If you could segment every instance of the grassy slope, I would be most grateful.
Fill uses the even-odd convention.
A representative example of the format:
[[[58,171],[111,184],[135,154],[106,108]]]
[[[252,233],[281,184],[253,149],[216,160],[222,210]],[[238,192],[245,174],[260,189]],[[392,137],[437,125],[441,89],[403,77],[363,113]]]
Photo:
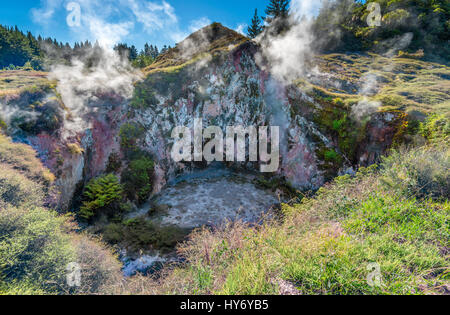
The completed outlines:
[[[213,231],[207,229],[199,230],[191,235],[190,241],[180,246],[179,251],[186,259],[185,266],[167,270],[162,280],[152,281],[139,278],[131,280],[135,287],[141,288],[140,293],[227,294],[278,294],[282,293],[315,294],[431,294],[448,293],[449,285],[450,208],[448,202],[450,175],[450,150],[447,137],[438,144],[393,154],[378,168],[361,169],[355,177],[342,177],[320,190],[314,198],[306,199],[300,205],[284,205],[284,222],[267,222],[263,227],[255,228],[238,223],[228,225]],[[332,73],[343,83],[344,89],[298,81],[298,87],[306,87],[312,97],[322,105],[326,103],[340,111],[358,102],[362,97],[358,94],[364,74],[375,73],[380,83],[380,91],[370,99],[382,101],[381,111],[405,112],[420,119],[431,113],[438,113],[449,118],[449,68],[442,65],[404,58],[387,58],[377,55],[352,55],[335,54],[320,56],[316,61],[321,72]],[[372,270],[368,269],[372,262],[380,265],[383,284],[380,288],[368,286],[367,277]],[[164,58],[149,71],[173,71],[186,66],[187,60],[174,65]]]
[[[381,101],[382,105],[381,110],[399,110],[409,114],[440,112],[450,118],[450,68],[444,65],[408,58],[389,58],[374,54],[360,55],[331,54],[318,57],[315,63],[323,73],[331,73],[339,81],[347,83],[350,88],[340,88],[316,85],[303,81],[296,82],[301,87],[309,87],[318,90],[332,98],[340,97],[348,104],[355,104],[360,100],[359,89],[366,75],[371,74],[377,75],[380,89],[378,93],[368,99]]]
[[[422,294],[449,293],[450,205],[447,198],[450,191],[450,149],[447,141],[438,145],[395,154],[384,162],[378,171],[375,167],[361,170],[354,178],[347,176],[338,178],[331,184],[321,189],[315,198],[304,199],[302,204],[283,207],[284,219],[282,223],[270,222],[259,228],[252,228],[237,223],[212,231],[205,229],[192,234],[190,241],[180,247],[179,251],[187,260],[186,268],[175,268],[162,282],[158,292],[169,293],[214,294],[276,294],[283,293],[314,294]],[[370,263],[376,263],[380,266],[383,286],[373,287],[368,285],[367,276],[372,272],[368,268]]]
[[[157,58],[155,62],[143,70],[147,74],[151,74],[157,72],[172,72],[183,68],[202,59],[208,58],[217,53],[228,51],[237,46],[249,40],[248,38],[234,31],[223,26],[219,23],[214,23],[192,34],[183,41],[179,43],[176,47],[171,49]]]
[[[96,240],[86,235],[73,233],[78,228],[70,217],[58,215],[56,212],[44,207],[45,200],[50,197],[51,185],[54,177],[41,163],[36,157],[36,152],[28,145],[11,143],[9,139],[0,133],[0,202],[0,294],[45,294],[78,293],[111,293],[117,290],[116,286],[120,286],[121,275],[120,264],[107,248]],[[82,277],[83,281],[82,286],[76,291],[66,286],[66,268],[67,264],[76,260],[83,269]]]
[[[0,97],[11,95],[17,95],[27,90],[33,91],[33,89],[40,90],[44,90],[52,86],[52,82],[47,79],[48,73],[44,72],[31,71],[15,70],[7,71],[0,71]]]

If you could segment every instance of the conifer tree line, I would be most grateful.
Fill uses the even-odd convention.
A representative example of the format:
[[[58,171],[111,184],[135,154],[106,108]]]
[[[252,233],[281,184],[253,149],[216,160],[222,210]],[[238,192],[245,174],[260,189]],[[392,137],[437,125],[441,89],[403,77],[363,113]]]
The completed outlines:
[[[118,52],[120,56],[124,58],[128,58],[131,63],[136,67],[143,68],[151,64],[159,55],[164,53],[172,47],[165,45],[160,51],[157,46],[149,45],[147,42],[144,46],[144,49],[139,52],[135,46],[135,45],[128,46],[126,43],[119,43],[113,48]]]
[[[97,42],[93,44],[89,41],[81,42],[75,42],[72,46],[68,43],[64,43],[51,38],[43,38],[39,35],[37,38],[29,32],[25,33],[19,30],[17,26],[11,27],[0,25],[0,69],[11,69],[22,68],[38,70],[44,70],[44,64],[68,61],[75,57],[81,57],[94,48],[99,45]],[[120,43],[113,48],[122,56],[127,57],[136,67],[144,67],[150,64],[162,53],[171,48],[165,45],[161,50],[155,45],[146,43],[140,53],[134,45],[129,46],[124,43]]]

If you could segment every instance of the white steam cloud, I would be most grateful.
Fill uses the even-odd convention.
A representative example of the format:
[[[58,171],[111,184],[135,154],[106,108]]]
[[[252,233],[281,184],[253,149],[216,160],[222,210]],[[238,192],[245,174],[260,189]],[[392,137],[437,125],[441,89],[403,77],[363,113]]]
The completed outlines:
[[[382,104],[380,101],[369,100],[371,99],[369,97],[374,95],[378,92],[379,86],[378,78],[376,74],[370,72],[363,76],[361,80],[362,81],[362,85],[360,89],[359,94],[363,96],[363,97],[357,104],[352,107],[352,113],[354,117],[358,120],[360,120],[376,112]]]
[[[273,74],[275,78],[284,82],[289,83],[293,80],[301,77],[306,74],[306,65],[307,61],[312,55],[312,45],[314,41],[314,37],[312,33],[312,16],[317,13],[322,1],[302,0],[294,0],[291,4],[289,26],[288,31],[280,35],[276,34],[271,34],[270,30],[265,32],[256,39],[261,46],[263,52],[256,58],[262,68],[270,67],[269,71]]]
[[[258,61],[263,65],[267,63],[270,67],[270,72],[279,80],[287,82],[297,79],[305,74],[306,66],[306,62],[311,55],[311,45],[313,41],[313,37],[310,31],[311,24],[309,19],[303,19],[295,24],[284,34],[277,36],[267,35],[263,35],[260,40],[260,44],[262,48],[262,56],[258,56]]]
[[[21,109],[17,106],[7,105],[1,102],[0,103],[0,119],[4,122],[10,127],[12,122],[15,118],[20,118],[22,122],[29,122],[34,121],[38,118],[38,114],[36,112],[26,111]]]
[[[352,107],[352,114],[358,121],[372,114],[377,112],[382,105],[381,101],[370,100],[370,96],[376,95],[379,90],[379,81],[377,75],[371,71],[361,78],[362,84],[359,93],[363,97],[357,104]],[[394,65],[392,58],[396,55],[398,51],[404,49],[409,46],[413,38],[413,33],[406,33],[388,40],[384,43],[382,45],[390,47],[384,55],[389,59],[389,63],[388,61],[382,70],[388,71],[392,71]]]
[[[84,131],[90,127],[88,115],[94,111],[103,110],[96,104],[103,104],[98,100],[103,96],[117,96],[127,99],[132,97],[134,88],[133,83],[140,79],[140,72],[136,71],[129,65],[128,61],[120,58],[116,52],[103,48],[95,47],[91,53],[93,58],[98,59],[95,65],[88,67],[84,61],[77,59],[72,60],[71,65],[57,65],[53,67],[49,75],[49,79],[56,79],[58,82],[57,90],[61,97],[63,102],[68,109],[69,113],[65,118],[64,125],[65,132],[64,137],[72,136]]]

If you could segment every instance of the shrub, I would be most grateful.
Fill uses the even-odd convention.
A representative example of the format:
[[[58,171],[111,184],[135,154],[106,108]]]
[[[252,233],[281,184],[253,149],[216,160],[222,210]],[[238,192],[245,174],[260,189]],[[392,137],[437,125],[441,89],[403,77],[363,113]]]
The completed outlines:
[[[112,174],[99,177],[92,180],[88,183],[83,194],[85,199],[80,210],[80,216],[84,219],[89,220],[101,213],[105,213],[110,214],[116,211],[119,207],[122,199],[123,189],[117,177]]]
[[[450,120],[443,115],[433,114],[427,117],[426,121],[420,125],[420,134],[424,137],[431,142],[437,142],[448,139],[450,136]]]
[[[341,159],[339,155],[336,151],[331,149],[326,151],[324,156],[326,161],[333,162],[335,162],[340,163]]]
[[[72,155],[81,155],[85,152],[84,151],[77,143],[69,143],[68,145],[67,143],[67,148]]]
[[[161,226],[156,223],[141,218],[133,219],[119,223],[111,223],[103,230],[103,236],[105,241],[112,244],[121,244],[132,250],[137,251],[143,248],[152,248],[158,250],[173,250],[178,243],[182,241],[188,233],[188,231],[174,226]]]
[[[152,180],[154,169],[154,162],[149,157],[143,156],[138,157],[130,162],[127,168],[122,175],[122,181],[126,194],[130,200],[135,200],[141,203],[145,203],[150,196],[153,188],[152,184]]]
[[[443,142],[441,148],[432,146],[425,147],[410,151],[403,150],[397,151],[393,151],[390,156],[384,159],[382,164],[381,179],[390,189],[395,189],[408,196],[416,196],[422,198],[430,197],[435,198],[447,198],[450,194],[450,149]]]
[[[135,123],[127,123],[123,125],[122,124],[119,135],[121,140],[121,144],[123,148],[128,149],[135,149],[137,145],[139,139],[144,135],[144,131],[145,131],[143,127]]]
[[[65,283],[66,265],[76,260],[75,252],[70,243],[66,218],[57,216],[55,212],[40,208],[29,209],[8,207],[0,212],[0,283],[3,284],[0,289],[9,294],[26,292],[61,293],[66,287]]]

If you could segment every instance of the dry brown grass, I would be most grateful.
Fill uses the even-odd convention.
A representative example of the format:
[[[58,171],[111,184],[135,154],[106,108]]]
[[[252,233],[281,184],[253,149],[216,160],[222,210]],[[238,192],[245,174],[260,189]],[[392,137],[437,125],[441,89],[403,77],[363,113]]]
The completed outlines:
[[[0,134],[0,163],[4,163],[21,172],[28,178],[30,179],[39,181],[47,185],[51,184],[55,179],[54,175],[45,167],[42,164],[36,156],[36,152],[28,145],[10,142],[12,141],[5,136]]]
[[[153,64],[143,70],[147,74],[162,71],[174,71],[190,64],[191,63],[223,51],[227,51],[232,48],[249,40],[248,38],[232,30],[225,27],[219,23],[214,23],[192,34],[187,38],[165,53],[159,56]]]
[[[44,72],[35,71],[13,70],[8,70],[6,71],[0,71],[0,97],[11,95],[17,95],[27,89],[32,89],[33,87],[36,89],[44,89],[51,86],[53,83],[47,79],[48,73]]]
[[[450,116],[450,68],[446,65],[401,57],[389,58],[372,53],[363,55],[351,54],[333,54],[318,56],[312,64],[317,65],[322,73],[331,73],[337,81],[350,83],[353,89],[340,90],[332,85],[327,86],[314,84],[307,82],[298,82],[299,86],[312,90],[316,89],[332,98],[340,97],[352,103],[358,102],[360,96],[358,95],[360,87],[364,81],[364,76],[370,73],[377,76],[380,89],[373,99],[381,101],[383,105],[379,110],[400,110],[407,113],[421,112],[426,114],[434,112]]]

